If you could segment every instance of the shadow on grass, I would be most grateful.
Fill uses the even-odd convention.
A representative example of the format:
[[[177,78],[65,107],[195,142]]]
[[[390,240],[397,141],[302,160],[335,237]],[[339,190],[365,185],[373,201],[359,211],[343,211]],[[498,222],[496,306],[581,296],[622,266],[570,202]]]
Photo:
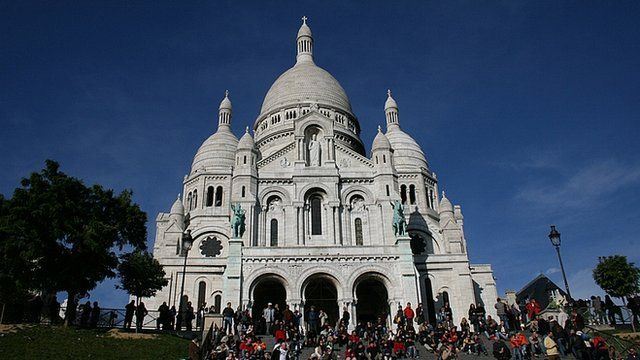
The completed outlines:
[[[71,327],[67,328],[56,326],[33,325],[16,327],[0,333],[0,359],[7,359],[151,359],[182,359],[187,358],[189,340],[181,337],[169,334],[156,334],[145,332],[137,334],[133,332],[123,332],[112,329],[79,329]]]

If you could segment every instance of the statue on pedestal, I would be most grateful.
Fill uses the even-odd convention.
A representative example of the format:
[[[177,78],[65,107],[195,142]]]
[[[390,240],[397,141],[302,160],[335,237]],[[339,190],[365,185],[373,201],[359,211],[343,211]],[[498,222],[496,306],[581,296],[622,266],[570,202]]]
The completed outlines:
[[[309,166],[320,166],[320,145],[318,140],[317,139],[317,134],[313,134],[310,139],[309,142],[308,146],[309,154]]]
[[[394,211],[393,222],[393,228],[395,237],[406,236],[407,234],[407,226],[405,217],[404,213],[404,209],[402,204],[400,200],[396,200],[391,204]]]
[[[233,215],[231,219],[232,238],[241,238],[245,230],[245,210],[242,209],[240,204],[235,205],[231,203],[231,208],[233,212]]]

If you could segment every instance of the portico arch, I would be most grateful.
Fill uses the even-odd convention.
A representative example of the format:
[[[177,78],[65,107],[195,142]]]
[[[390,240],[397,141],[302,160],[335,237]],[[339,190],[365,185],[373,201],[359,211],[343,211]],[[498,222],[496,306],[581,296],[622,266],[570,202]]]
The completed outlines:
[[[280,310],[284,310],[287,300],[287,281],[279,275],[271,273],[269,274],[265,274],[255,279],[251,284],[249,288],[249,294],[252,304],[252,316],[255,320],[260,318],[263,310],[270,302],[274,306],[277,304]]]
[[[373,272],[368,272],[358,277],[354,283],[353,291],[356,304],[357,321],[364,323],[369,322],[376,323],[380,317],[385,324],[390,315],[389,296],[385,283],[387,279],[381,274]]]
[[[318,311],[322,310],[327,313],[330,324],[335,324],[339,318],[339,311],[338,298],[340,285],[337,279],[331,275],[326,273],[317,273],[308,277],[302,282],[301,291],[301,298],[303,299],[305,311],[308,313],[312,306]]]

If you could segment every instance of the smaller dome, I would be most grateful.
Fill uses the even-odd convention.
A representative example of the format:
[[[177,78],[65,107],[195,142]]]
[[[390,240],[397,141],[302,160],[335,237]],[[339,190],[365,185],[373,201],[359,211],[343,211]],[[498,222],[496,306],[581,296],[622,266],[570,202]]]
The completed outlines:
[[[176,200],[172,206],[170,212],[170,214],[182,215],[184,215],[184,207],[180,198],[180,194],[178,194],[178,196]]]
[[[245,132],[245,133],[239,140],[237,149],[240,150],[253,150],[255,146],[255,144],[254,140],[249,131],[249,127],[246,127]]]
[[[393,126],[387,131],[386,136],[390,143],[391,147],[394,151],[393,155],[394,165],[399,171],[404,168],[408,170],[415,170],[416,168],[423,168],[428,169],[428,164],[425,156],[421,148],[411,136],[401,130],[399,126]]]
[[[442,193],[442,198],[440,202],[439,209],[439,211],[441,214],[445,212],[449,212],[453,213],[454,209],[453,205],[445,195],[445,194],[444,190]]]
[[[232,110],[232,105],[230,100],[228,96],[230,91],[226,90],[224,99],[221,102],[219,108],[219,110],[225,109]]]
[[[391,145],[389,141],[382,131],[380,126],[378,126],[378,132],[373,141],[372,146],[372,151],[375,151],[381,149],[390,149]]]
[[[218,131],[205,140],[198,150],[193,160],[191,172],[193,173],[202,169],[212,168],[229,168],[235,166],[235,155],[238,144],[238,140],[234,134],[230,131],[228,126],[224,127],[220,127]]]
[[[386,100],[384,109],[386,110],[392,108],[398,109],[398,106],[396,102],[391,95],[391,90],[388,90],[387,92],[388,96],[387,100]]]

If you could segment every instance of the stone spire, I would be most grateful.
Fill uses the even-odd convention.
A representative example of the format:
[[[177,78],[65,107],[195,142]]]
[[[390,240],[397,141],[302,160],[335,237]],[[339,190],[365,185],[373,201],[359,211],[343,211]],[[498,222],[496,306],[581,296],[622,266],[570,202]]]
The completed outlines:
[[[307,24],[307,17],[303,15],[302,20],[303,22],[298,32],[297,37],[297,52],[296,63],[313,63],[313,39],[311,30]]]
[[[387,130],[393,129],[391,128],[399,127],[398,108],[396,101],[393,98],[391,94],[391,90],[387,90],[388,97],[385,103],[385,109],[384,107],[386,118]]]
[[[218,129],[230,129],[232,114],[232,105],[230,100],[228,96],[230,91],[226,90],[224,99],[221,102],[219,108],[219,118]]]

